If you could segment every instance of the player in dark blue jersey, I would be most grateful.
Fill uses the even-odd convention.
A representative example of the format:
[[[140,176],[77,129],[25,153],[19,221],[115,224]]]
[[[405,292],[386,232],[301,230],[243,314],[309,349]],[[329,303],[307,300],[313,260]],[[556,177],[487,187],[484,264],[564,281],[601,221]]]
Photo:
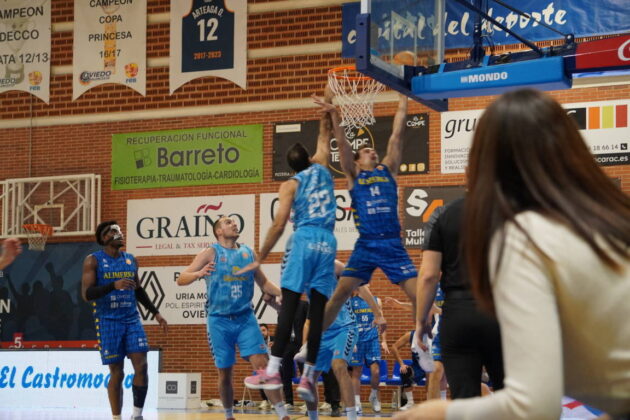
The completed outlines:
[[[324,325],[328,326],[333,321],[341,306],[351,295],[353,290],[364,284],[368,283],[374,270],[379,267],[387,276],[392,283],[399,285],[415,306],[417,271],[403,246],[401,236],[401,228],[398,216],[398,193],[395,177],[399,169],[403,147],[402,134],[404,130],[407,112],[407,96],[400,95],[398,108],[394,118],[392,133],[389,139],[386,156],[381,163],[375,150],[369,147],[362,147],[355,154],[346,138],[338,139],[341,166],[348,182],[348,187],[352,200],[352,209],[359,236],[345,270],[334,293],[327,306]],[[376,318],[376,322],[385,326],[384,318]]]
[[[308,151],[299,143],[290,148],[286,159],[296,175],[281,185],[279,191],[279,206],[273,223],[263,243],[257,262],[246,269],[254,268],[265,259],[283,232],[292,210],[295,231],[288,242],[282,265],[281,283],[282,293],[282,305],[278,320],[278,327],[269,362],[265,374],[248,377],[245,382],[248,387],[255,389],[262,386],[282,387],[279,369],[283,354],[290,338],[292,324],[302,293],[308,293],[310,301],[309,310],[310,327],[308,337],[307,356],[302,377],[296,392],[306,401],[311,402],[316,399],[315,365],[320,345],[325,304],[335,288],[334,265],[337,243],[333,233],[336,207],[333,180],[327,167],[330,151],[331,128],[339,139],[343,136],[336,107],[326,100],[314,96],[314,102],[320,107],[323,114],[321,119],[316,153],[310,158]]]
[[[238,347],[241,357],[249,361],[256,371],[265,370],[268,362],[267,346],[264,340],[254,313],[252,302],[255,283],[259,286],[267,303],[276,308],[275,297],[280,295],[280,290],[275,284],[268,280],[260,268],[243,274],[235,273],[255,260],[255,252],[246,245],[237,242],[239,236],[238,225],[232,218],[222,216],[213,224],[213,232],[218,241],[199,253],[178,278],[176,283],[182,287],[202,278],[206,281],[208,299],[206,305],[208,342],[215,364],[219,372],[219,391],[226,420],[233,419],[233,367],[236,362],[236,347]],[[269,398],[280,420],[288,420],[288,415],[279,390],[266,389]]]
[[[128,357],[131,361],[134,369],[134,376],[132,386],[134,403],[132,420],[142,420],[142,410],[146,396],[148,384],[146,353],[149,349],[148,343],[137,308],[137,302],[141,303],[155,318],[167,333],[167,323],[157,310],[140,284],[138,276],[138,265],[133,255],[120,251],[124,244],[122,231],[115,221],[102,222],[97,228],[95,238],[103,249],[88,256],[84,260],[82,276],[82,295],[84,300],[92,302],[99,346],[103,365],[109,365],[110,373],[110,380],[108,384],[108,393],[113,419],[120,420],[122,405],[122,389],[124,358]]]

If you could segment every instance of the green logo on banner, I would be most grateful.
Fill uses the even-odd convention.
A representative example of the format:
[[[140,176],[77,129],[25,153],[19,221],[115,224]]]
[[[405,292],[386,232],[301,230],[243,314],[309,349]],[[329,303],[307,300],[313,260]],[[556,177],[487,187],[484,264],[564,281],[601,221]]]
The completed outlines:
[[[118,190],[198,185],[245,183],[262,182],[263,129],[262,125],[252,125],[203,128],[112,135],[112,190]]]

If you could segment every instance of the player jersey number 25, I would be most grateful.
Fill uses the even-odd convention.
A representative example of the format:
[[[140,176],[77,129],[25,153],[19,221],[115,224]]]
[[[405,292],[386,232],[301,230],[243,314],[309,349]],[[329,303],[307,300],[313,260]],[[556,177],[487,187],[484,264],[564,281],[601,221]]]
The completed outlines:
[[[308,197],[308,212],[310,218],[325,217],[328,204],[330,203],[332,198],[330,196],[329,191],[325,190],[321,190],[311,193]]]
[[[182,18],[182,72],[189,72],[224,69],[234,68],[234,36],[235,18],[234,13],[225,7],[224,0],[219,0],[209,3],[204,0],[189,0],[193,3],[189,14]]]

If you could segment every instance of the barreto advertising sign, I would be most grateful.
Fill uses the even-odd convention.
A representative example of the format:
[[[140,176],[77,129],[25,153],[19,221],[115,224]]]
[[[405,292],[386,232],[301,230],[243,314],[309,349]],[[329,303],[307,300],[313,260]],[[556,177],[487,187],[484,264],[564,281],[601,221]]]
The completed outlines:
[[[181,186],[262,182],[262,157],[263,129],[261,124],[253,125],[233,126],[119,134],[112,135],[112,190],[119,190]]]

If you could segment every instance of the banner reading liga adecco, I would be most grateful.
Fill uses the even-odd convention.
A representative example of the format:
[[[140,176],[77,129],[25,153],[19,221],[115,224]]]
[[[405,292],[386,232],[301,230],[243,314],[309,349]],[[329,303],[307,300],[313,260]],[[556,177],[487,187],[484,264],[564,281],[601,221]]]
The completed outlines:
[[[45,102],[49,102],[50,61],[51,55],[51,5],[49,0],[2,0],[0,4],[0,93],[13,90],[28,92]]]
[[[118,190],[216,184],[228,184],[262,182],[263,128],[261,124],[253,125],[232,126],[123,134],[112,135],[112,190]]]
[[[133,89],[142,95],[146,92],[146,20],[147,0],[75,0],[74,11],[73,94],[73,101],[93,87],[108,83],[122,84]]]

